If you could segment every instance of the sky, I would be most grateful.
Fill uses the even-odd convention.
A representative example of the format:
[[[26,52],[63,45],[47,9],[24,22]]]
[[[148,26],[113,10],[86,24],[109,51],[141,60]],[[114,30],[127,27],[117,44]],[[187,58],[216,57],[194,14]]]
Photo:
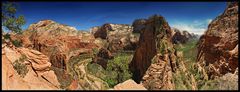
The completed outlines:
[[[100,26],[106,23],[129,24],[131,25],[135,19],[143,18],[147,18],[155,14],[163,15],[171,27],[177,28],[181,30],[186,30],[193,33],[199,34],[203,34],[207,27],[210,22],[219,15],[223,12],[226,7],[226,2],[17,2],[18,8],[17,15],[24,15],[26,20],[26,24],[22,27],[24,29],[28,28],[30,24],[35,23],[41,20],[49,19],[55,21],[59,23],[68,25],[76,28],[79,30],[87,30],[92,27],[96,26]]]

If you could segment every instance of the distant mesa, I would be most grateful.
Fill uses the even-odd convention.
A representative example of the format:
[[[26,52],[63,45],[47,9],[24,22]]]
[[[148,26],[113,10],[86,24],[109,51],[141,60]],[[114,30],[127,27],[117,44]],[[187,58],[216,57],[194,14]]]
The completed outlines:
[[[173,33],[172,36],[172,42],[175,44],[179,44],[179,43],[183,44],[193,40],[198,40],[200,36],[196,34],[192,33],[187,32],[189,31],[184,30],[180,31],[180,30],[176,28],[172,28]]]

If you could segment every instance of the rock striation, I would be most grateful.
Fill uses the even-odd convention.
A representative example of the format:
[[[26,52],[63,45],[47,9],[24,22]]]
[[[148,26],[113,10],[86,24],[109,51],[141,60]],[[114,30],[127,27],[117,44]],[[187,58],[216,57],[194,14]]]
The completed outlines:
[[[3,64],[2,71],[2,85],[3,90],[28,90],[26,89],[35,90],[51,90],[49,89],[55,90],[60,89],[60,85],[55,74],[51,69],[50,71],[51,64],[49,61],[48,57],[39,52],[35,50],[31,50],[26,48],[18,48],[4,44],[2,44],[2,66]]]
[[[236,68],[238,68],[238,3],[236,2],[229,2],[224,12],[219,16],[214,19],[209,25],[207,30],[204,34],[200,39],[198,43],[198,51],[197,60],[199,64],[205,68],[210,78],[214,78],[214,76],[221,76],[227,73],[231,73],[235,72]]]
[[[172,29],[174,32],[174,34],[172,34],[172,42],[175,44],[179,44],[179,43],[183,44],[189,41],[195,40],[198,39],[198,35],[197,34],[193,34],[192,32],[192,34],[187,31],[180,31],[179,29],[173,28]]]
[[[94,27],[90,29],[91,33],[93,34],[95,38],[100,38],[106,40],[107,44],[108,45],[103,48],[106,48],[112,52],[115,52],[121,50],[135,50],[136,47],[138,42],[138,37],[140,36],[132,34],[133,29],[132,26],[131,26],[124,24],[111,24],[107,23],[100,27]]]
[[[145,26],[142,30],[140,35],[139,44],[139,45],[136,50],[133,58],[129,66],[129,67],[133,74],[133,80],[137,82],[138,83],[142,82],[144,86],[148,89],[163,89],[161,88],[172,89],[173,85],[171,81],[172,71],[173,73],[176,67],[176,55],[175,50],[171,42],[171,36],[172,32],[170,27],[166,21],[162,16],[158,15],[154,15],[147,19],[145,24],[143,25]]]
[[[61,24],[54,22],[56,21],[48,20],[42,20],[37,23],[33,24],[31,24],[27,30],[23,32],[23,35],[17,35],[16,38],[20,38],[23,43],[23,46],[28,48],[37,50],[49,57],[50,61],[54,67],[57,67],[62,69],[66,69],[66,64],[70,58],[70,57],[78,55],[84,53],[90,53],[90,52],[92,48],[97,48],[98,46],[94,43],[95,37],[89,33],[76,30],[76,28]],[[87,52],[82,52],[85,51]]]

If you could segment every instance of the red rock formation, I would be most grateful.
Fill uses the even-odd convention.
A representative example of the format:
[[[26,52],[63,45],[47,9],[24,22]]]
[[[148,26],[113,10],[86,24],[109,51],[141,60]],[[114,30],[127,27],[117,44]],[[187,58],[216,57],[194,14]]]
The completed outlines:
[[[98,28],[96,32],[94,32],[94,37],[96,38],[101,37],[99,38],[106,39],[107,37],[107,35],[108,31],[112,31],[112,28],[110,24],[104,24],[99,30]]]
[[[31,50],[26,48],[16,48],[13,46],[8,46],[10,45],[3,44],[2,49],[3,53],[2,54],[2,66],[3,64],[2,73],[2,81],[3,79],[2,84],[3,90],[8,90],[6,89],[15,90],[26,90],[30,89],[33,90],[35,89],[40,90],[53,89],[55,90],[60,88],[60,85],[58,81],[56,76],[52,70],[49,70],[51,66],[51,64],[49,61],[48,57],[39,52],[35,50]],[[27,57],[23,59],[23,56]],[[15,62],[20,62],[18,63]]]
[[[146,26],[144,24],[146,23],[146,19],[137,19],[133,22],[132,27],[133,25],[133,33],[140,33],[140,31]]]
[[[198,36],[192,33],[191,35],[188,31],[181,31],[175,28],[171,29],[175,32],[174,33],[172,36],[172,42],[175,44],[182,43],[183,44],[187,42],[198,38]]]
[[[140,84],[138,84],[132,80],[130,79],[128,80],[126,80],[126,81],[115,86],[114,85],[114,90],[146,90],[146,88],[144,88],[144,86]]]
[[[96,63],[100,65],[105,69],[107,68],[107,63],[108,59],[113,59],[113,57],[112,53],[108,50],[104,48],[101,48],[98,53],[93,59],[92,63]]]
[[[22,38],[23,46],[35,49],[41,52],[49,57],[51,62],[53,66],[64,69],[66,69],[66,64],[72,55],[80,55],[78,54],[68,54],[72,51],[80,49],[87,49],[91,50],[93,48],[97,48],[97,45],[93,43],[95,39],[94,36],[89,33],[79,32],[74,28],[69,26],[62,25],[50,20],[44,20],[34,24],[30,25],[30,26],[27,30],[22,33],[24,34],[19,36],[21,37],[19,38],[24,37],[24,41]]]
[[[90,30],[92,34],[93,34],[95,38],[100,38],[106,40],[108,43],[108,45],[103,48],[106,48],[112,52],[115,52],[119,50],[135,50],[136,46],[138,42],[138,36],[132,34],[132,27],[128,25],[122,24],[104,24],[103,26],[99,27],[94,27]]]
[[[223,14],[214,19],[210,24],[209,23],[208,29],[203,36],[202,35],[198,44],[198,52],[197,61],[203,66],[205,66],[209,76],[220,76],[229,72],[233,73],[238,66],[238,3],[236,2],[230,2],[227,7]]]
[[[157,54],[161,54],[156,57],[156,58],[162,60],[161,57],[165,55],[167,59],[168,58],[171,56],[171,53],[174,54],[174,50],[170,40],[171,38],[171,30],[168,24],[164,18],[162,16],[154,15],[147,20],[145,24],[145,28],[141,29],[143,30],[140,36],[139,43],[139,45],[135,52],[134,56],[129,66],[131,71],[133,72],[133,79],[138,83],[141,81],[143,76],[146,72],[150,66],[153,62],[152,63],[153,56],[154,58]],[[167,64],[166,66],[170,67],[170,70],[172,70],[173,61],[164,59],[165,62],[167,62]],[[158,83],[162,83],[160,82],[158,81]]]
[[[67,64],[70,60],[73,57],[77,57],[83,54],[92,54],[92,49],[94,48],[98,48],[98,45],[95,44],[95,39],[93,35],[87,32],[83,32],[79,31],[72,27],[60,24],[50,20],[44,20],[42,21],[37,22],[39,23],[31,24],[28,29],[24,31],[22,35],[16,35],[12,36],[15,37],[23,42],[23,46],[30,49],[34,49],[39,51],[48,57],[51,64],[51,66],[57,76],[59,80],[63,80],[60,82],[61,84],[65,81],[71,80],[71,76],[65,71],[68,71]]]

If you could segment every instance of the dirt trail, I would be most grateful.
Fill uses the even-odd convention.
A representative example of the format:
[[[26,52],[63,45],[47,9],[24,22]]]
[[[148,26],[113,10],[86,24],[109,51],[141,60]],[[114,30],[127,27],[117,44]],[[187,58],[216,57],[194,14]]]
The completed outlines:
[[[108,87],[108,86],[105,82],[98,78],[88,73],[87,69],[86,65],[87,67],[87,64],[91,62],[91,58],[87,58],[89,59],[80,60],[74,64],[73,64],[72,68],[74,72],[74,79],[78,80],[79,88],[85,90],[100,90],[107,89]]]

